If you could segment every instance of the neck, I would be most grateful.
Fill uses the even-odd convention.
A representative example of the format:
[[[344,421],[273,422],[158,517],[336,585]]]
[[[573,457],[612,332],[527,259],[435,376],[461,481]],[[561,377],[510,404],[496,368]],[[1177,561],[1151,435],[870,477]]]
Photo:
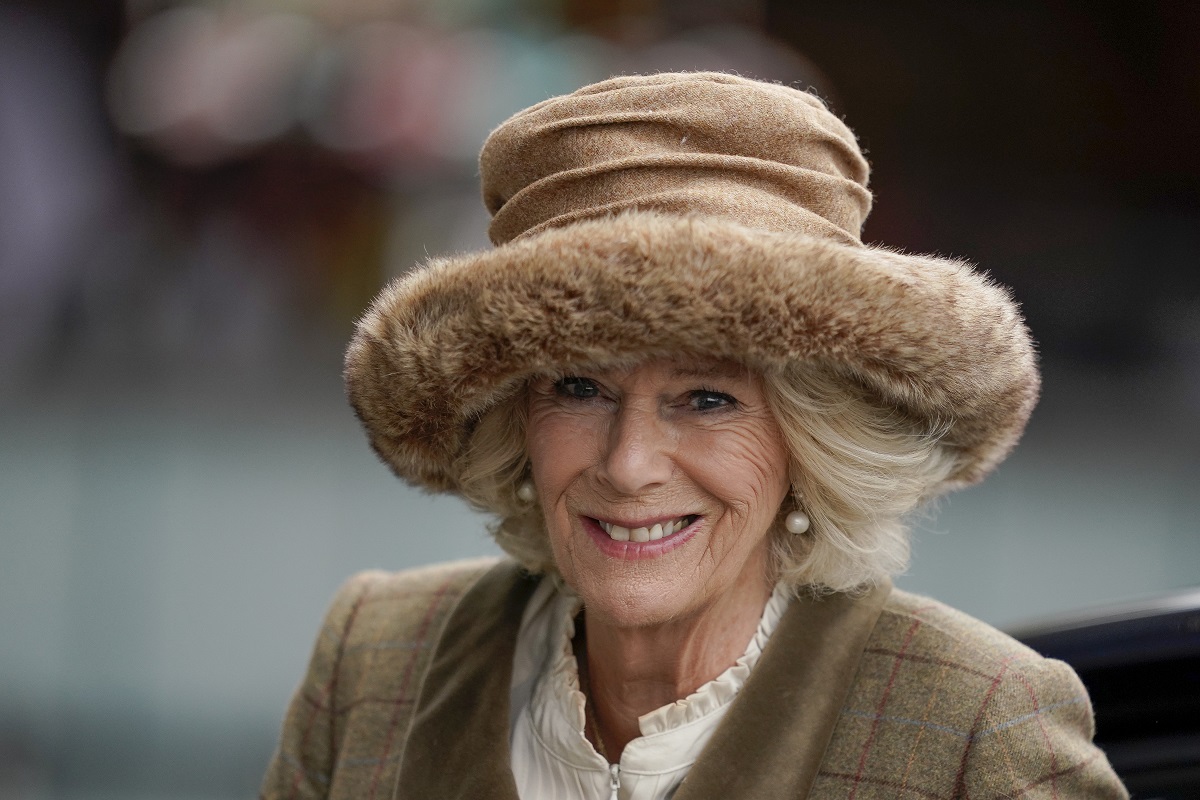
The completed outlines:
[[[585,614],[583,636],[576,636],[576,656],[580,659],[588,700],[586,733],[600,752],[616,763],[627,743],[641,734],[637,718],[687,696],[725,671],[742,655],[755,632],[771,589],[764,584],[756,590],[737,592],[689,618],[643,628],[625,628]]]

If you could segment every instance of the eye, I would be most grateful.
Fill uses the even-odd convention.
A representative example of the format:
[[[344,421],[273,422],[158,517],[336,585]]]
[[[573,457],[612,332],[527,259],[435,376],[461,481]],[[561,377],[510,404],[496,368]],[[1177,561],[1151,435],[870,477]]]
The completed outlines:
[[[693,391],[689,394],[689,405],[695,410],[703,412],[716,410],[737,405],[737,400],[730,395],[720,392],[702,389]]]
[[[586,399],[598,397],[600,393],[599,386],[591,379],[572,376],[567,376],[555,382],[554,386],[556,393],[560,396],[578,399]]]

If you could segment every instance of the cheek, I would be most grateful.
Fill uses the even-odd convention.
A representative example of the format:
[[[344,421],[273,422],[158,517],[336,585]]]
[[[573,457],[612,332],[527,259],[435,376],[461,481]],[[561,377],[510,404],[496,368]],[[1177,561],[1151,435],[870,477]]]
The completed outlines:
[[[770,496],[774,498],[776,509],[791,490],[791,475],[790,458],[787,451],[777,445],[772,454],[771,460],[763,466],[763,485]]]
[[[573,489],[577,494],[589,469],[595,464],[598,457],[599,426],[593,415],[564,413],[560,411],[531,415],[526,436],[526,452],[530,463],[531,475],[546,524],[552,547],[560,558],[564,555],[561,548],[574,546],[575,538],[572,534],[571,501]]]
[[[571,451],[563,447],[564,434],[558,421],[544,415],[531,415],[526,434],[526,451],[530,464],[530,471],[544,519],[551,552],[558,570],[569,583],[573,580],[569,550],[572,538],[569,529],[570,521],[563,501],[574,467],[569,461]]]
[[[729,438],[722,453],[713,457],[712,466],[724,465],[724,469],[712,469],[713,479],[724,484],[726,493],[731,505],[741,506],[748,517],[774,516],[790,487],[788,458],[778,439],[772,439],[768,434],[755,431]]]
[[[544,501],[550,501],[564,488],[563,483],[580,468],[581,442],[580,426],[572,419],[563,415],[545,414],[531,417],[526,436],[526,447],[534,482]]]
[[[773,419],[756,429],[751,448],[751,459],[757,467],[760,483],[765,491],[781,500],[790,488],[790,457],[781,432]]]

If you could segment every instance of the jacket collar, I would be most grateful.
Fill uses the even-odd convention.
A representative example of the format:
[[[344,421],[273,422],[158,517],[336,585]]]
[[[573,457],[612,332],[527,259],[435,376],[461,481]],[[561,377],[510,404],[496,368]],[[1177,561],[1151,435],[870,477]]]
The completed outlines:
[[[807,796],[855,675],[858,662],[892,587],[886,584],[859,597],[840,594],[794,600],[777,627],[753,672],[674,798],[682,800],[733,796],[777,800]],[[524,608],[536,584],[510,562],[501,562],[482,576],[460,599],[437,643],[418,700],[397,776],[394,798],[490,798],[517,800],[509,747],[509,695],[514,647]]]

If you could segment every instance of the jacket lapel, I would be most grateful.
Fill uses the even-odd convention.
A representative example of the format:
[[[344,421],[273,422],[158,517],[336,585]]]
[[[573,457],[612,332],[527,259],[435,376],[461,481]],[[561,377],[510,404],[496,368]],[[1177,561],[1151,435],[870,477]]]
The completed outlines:
[[[698,800],[702,798],[754,798],[758,800],[781,800],[807,797],[855,676],[860,658],[891,589],[890,582],[858,597],[839,594],[794,600],[776,628],[749,678],[675,796],[675,800]]]
[[[495,798],[499,800],[517,800],[517,792],[510,765],[509,732],[509,696],[514,648],[522,613],[537,582],[524,578],[515,564],[503,561],[484,574],[460,599],[439,639],[414,711],[413,722],[401,760],[393,797],[402,800],[409,798]]]

